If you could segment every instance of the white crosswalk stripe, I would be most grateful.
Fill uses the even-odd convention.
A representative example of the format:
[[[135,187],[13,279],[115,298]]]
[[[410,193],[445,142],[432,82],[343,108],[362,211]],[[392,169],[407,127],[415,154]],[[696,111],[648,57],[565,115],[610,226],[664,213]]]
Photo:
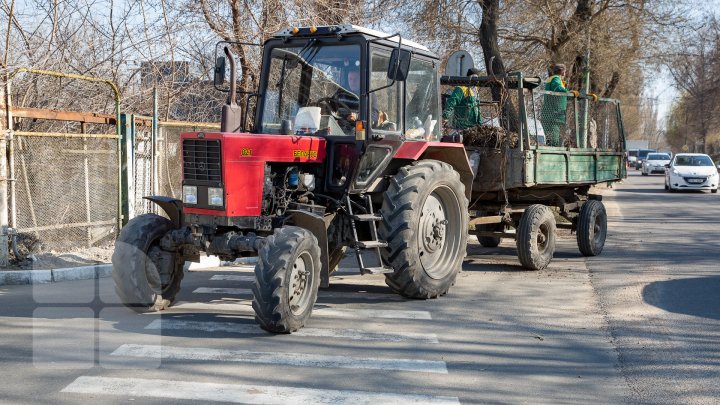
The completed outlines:
[[[427,311],[391,310],[387,310],[356,308],[330,308],[322,306],[314,308],[312,316],[321,316],[356,319],[376,318],[385,319],[405,319],[428,320],[432,319],[431,314]],[[213,302],[209,303],[195,302],[179,302],[171,307],[166,313],[174,311],[187,311],[206,310],[217,311],[226,310],[250,314],[254,313],[249,302]]]
[[[255,282],[255,275],[214,275],[209,279],[212,281],[229,281],[250,282]]]
[[[392,342],[422,344],[435,344],[439,343],[437,335],[433,333],[387,332],[374,332],[355,329],[332,329],[305,327],[292,334],[292,336],[333,338],[351,340]],[[228,322],[202,321],[194,321],[170,319],[156,319],[145,327],[145,329],[154,330],[190,330],[210,332],[220,332],[240,334],[267,334],[255,324]]]
[[[204,401],[219,401],[237,403],[270,404],[326,404],[371,405],[382,404],[386,405],[395,404],[401,405],[412,404],[460,404],[458,397],[434,396],[341,390],[331,390],[272,386],[208,383],[189,381],[81,376],[61,391],[67,393],[79,393],[99,395],[111,395]]]
[[[194,290],[193,293],[206,294],[212,294],[235,295],[252,295],[252,290],[248,289],[234,288],[225,288],[203,287],[199,287]]]
[[[255,352],[244,350],[234,350],[203,348],[190,348],[171,346],[124,344],[114,351],[111,355],[145,358],[233,362],[246,363],[273,364],[308,367],[362,369],[402,371],[448,374],[445,361],[381,358],[365,358],[316,354],[265,352]]]
[[[346,292],[332,291],[319,291],[318,298],[347,298],[369,300],[392,301],[403,301],[407,300],[397,294],[389,293],[385,294],[381,293],[376,293],[356,292],[350,291]],[[209,294],[240,295],[252,295],[252,290],[239,288],[211,287],[198,287],[192,293]],[[238,281],[248,282],[249,281],[254,281],[254,276],[225,276],[221,278],[214,278],[218,275],[211,277],[211,280]]]

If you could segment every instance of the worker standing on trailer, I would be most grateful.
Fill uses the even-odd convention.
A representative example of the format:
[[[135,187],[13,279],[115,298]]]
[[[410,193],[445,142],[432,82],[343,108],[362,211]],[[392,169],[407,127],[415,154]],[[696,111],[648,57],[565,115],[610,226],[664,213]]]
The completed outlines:
[[[457,129],[463,129],[477,126],[482,124],[482,118],[480,110],[480,101],[477,86],[457,86],[447,100],[445,109],[443,113],[443,118],[449,120],[450,126]],[[467,73],[468,78],[478,78],[481,70],[474,68],[470,68]]]
[[[567,96],[545,94],[541,114],[541,123],[545,132],[547,141],[547,146],[562,146],[560,135],[562,126],[566,123]],[[573,93],[577,98],[578,92],[568,90],[564,81],[566,73],[566,66],[563,64],[557,64],[552,67],[552,75],[546,81],[544,90],[547,91],[561,93]]]

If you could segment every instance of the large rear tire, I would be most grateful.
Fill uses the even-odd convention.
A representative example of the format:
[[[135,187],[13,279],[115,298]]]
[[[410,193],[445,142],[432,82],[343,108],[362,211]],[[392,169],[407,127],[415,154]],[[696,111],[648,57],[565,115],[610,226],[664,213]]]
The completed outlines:
[[[519,261],[524,268],[532,270],[540,270],[546,268],[552,260],[554,253],[556,241],[556,222],[552,211],[546,206],[539,204],[535,204],[527,208],[521,217],[517,233],[516,243]]]
[[[255,268],[256,281],[252,288],[254,297],[252,305],[255,312],[255,320],[263,329],[275,333],[291,333],[303,327],[310,316],[317,297],[320,281],[321,253],[317,239],[309,230],[295,226],[288,226],[274,230],[274,234],[268,237],[264,246],[260,249],[258,263]]]
[[[423,160],[404,167],[391,179],[389,187],[385,194],[381,212],[383,220],[379,228],[380,238],[388,242],[388,247],[383,252],[384,261],[393,267],[394,272],[386,275],[386,282],[393,290],[406,297],[424,299],[437,297],[445,294],[454,283],[466,253],[468,221],[468,201],[465,195],[465,189],[458,173],[448,164],[433,160]]]
[[[601,201],[593,200],[588,200],[581,208],[578,219],[577,234],[577,241],[580,252],[585,256],[597,256],[602,252],[607,234],[607,216],[605,208]]]
[[[126,226],[122,229],[116,242],[112,260],[113,271],[112,275],[116,292],[123,304],[138,312],[149,312],[167,309],[174,302],[184,275],[183,268],[184,261],[176,254],[162,250],[159,246],[159,239],[173,228],[172,221],[155,214],[144,214],[130,220]]]

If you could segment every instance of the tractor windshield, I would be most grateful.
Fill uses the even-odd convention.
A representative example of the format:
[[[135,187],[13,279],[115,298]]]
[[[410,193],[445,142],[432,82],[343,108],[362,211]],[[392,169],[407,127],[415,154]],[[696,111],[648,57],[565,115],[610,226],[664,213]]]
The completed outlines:
[[[360,46],[356,44],[319,46],[311,41],[304,47],[272,48],[270,56],[268,77],[263,99],[261,132],[272,134],[299,134],[354,135],[355,121],[359,117],[360,97]]]

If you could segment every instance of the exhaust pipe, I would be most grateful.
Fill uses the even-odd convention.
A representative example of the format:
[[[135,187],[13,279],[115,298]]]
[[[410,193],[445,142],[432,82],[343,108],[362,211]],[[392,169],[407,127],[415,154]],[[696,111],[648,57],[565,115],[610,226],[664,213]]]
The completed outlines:
[[[236,70],[235,61],[230,52],[229,47],[224,47],[224,52],[230,64],[230,91],[225,105],[223,105],[221,113],[221,132],[240,132],[241,128],[242,114],[242,108],[236,104],[236,96],[237,92],[236,87]]]

